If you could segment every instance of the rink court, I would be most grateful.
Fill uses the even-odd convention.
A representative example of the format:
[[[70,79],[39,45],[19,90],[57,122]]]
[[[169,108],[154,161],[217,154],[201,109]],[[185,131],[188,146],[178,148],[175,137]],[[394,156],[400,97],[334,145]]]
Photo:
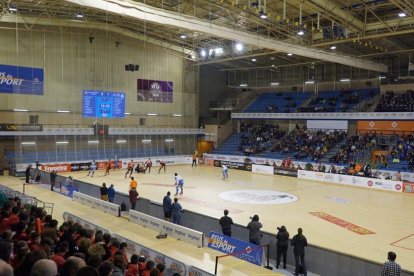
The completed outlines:
[[[153,168],[151,174],[133,174],[138,182],[138,191],[140,196],[161,203],[164,195],[169,191],[174,194],[174,173],[176,172],[184,178],[184,195],[178,198],[183,208],[214,217],[221,218],[224,209],[228,209],[235,223],[245,225],[250,221],[249,217],[255,214],[259,215],[265,232],[275,233],[277,226],[285,225],[292,238],[298,227],[302,227],[309,244],[381,263],[385,262],[387,252],[393,250],[397,255],[397,261],[405,270],[414,271],[414,263],[411,258],[414,254],[414,220],[411,215],[414,208],[414,198],[412,194],[376,191],[368,189],[303,180],[291,177],[264,175],[229,169],[229,179],[222,181],[220,168],[204,166],[177,165],[167,167],[167,172],[158,174],[158,168]],[[296,201],[283,204],[257,204],[239,203],[222,199],[218,194],[232,190],[268,190],[292,194],[297,197]],[[113,217],[83,206],[73,202],[73,204],[55,204],[55,215],[60,219],[62,211],[69,211],[92,222],[126,237],[133,235],[133,231],[129,230],[130,226],[124,227],[113,223]],[[200,249],[175,241],[179,246],[168,243],[165,253],[170,253],[211,273],[214,269],[214,257],[218,252],[200,253]],[[124,179],[126,169],[118,169],[105,176],[103,171],[97,171],[94,177],[87,177],[85,172],[61,173],[66,176],[71,175],[76,179],[100,186],[104,182],[108,185],[113,184],[118,192],[128,193],[129,179]],[[246,264],[232,257],[225,265],[220,267],[219,275],[266,275],[272,272]],[[42,201],[60,203],[68,198],[39,187],[29,186],[28,193],[34,193]],[[147,234],[148,229],[144,229],[145,238],[136,240],[147,246],[159,242],[153,238],[153,233]],[[21,191],[21,181],[16,178],[2,177],[3,182],[6,178],[8,183]],[[354,229],[364,229],[364,234]],[[208,252],[212,250],[203,249]]]

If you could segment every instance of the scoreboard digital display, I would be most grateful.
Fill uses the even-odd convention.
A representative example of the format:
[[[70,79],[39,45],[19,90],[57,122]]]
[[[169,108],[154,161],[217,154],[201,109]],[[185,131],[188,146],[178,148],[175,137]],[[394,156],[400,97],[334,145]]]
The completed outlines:
[[[125,93],[119,92],[98,91],[94,90],[83,90],[83,117],[111,118],[121,118],[125,117]]]

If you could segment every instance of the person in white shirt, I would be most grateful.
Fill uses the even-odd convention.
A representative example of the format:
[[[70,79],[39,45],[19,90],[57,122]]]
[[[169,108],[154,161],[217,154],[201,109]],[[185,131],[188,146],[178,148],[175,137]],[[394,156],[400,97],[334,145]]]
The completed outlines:
[[[228,178],[228,167],[226,165],[222,165],[222,173],[223,177],[222,180],[224,180]]]

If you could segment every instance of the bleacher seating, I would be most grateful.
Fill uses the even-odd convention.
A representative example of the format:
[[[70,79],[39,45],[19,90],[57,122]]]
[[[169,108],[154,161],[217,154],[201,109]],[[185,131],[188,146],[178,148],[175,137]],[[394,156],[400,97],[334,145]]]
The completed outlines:
[[[362,101],[366,101],[373,97],[379,93],[379,89],[361,89],[357,90],[346,90],[342,91],[340,90],[319,92],[317,96],[313,98],[307,106],[308,107],[299,108],[298,111],[301,112],[348,112],[352,111],[354,106]]]
[[[368,152],[369,153],[375,148],[377,141],[375,133],[366,133],[358,135],[354,135],[347,138],[345,144],[341,146],[339,150],[330,160],[332,163],[340,165],[348,165],[350,161],[358,162],[359,160],[363,159],[364,155]]]
[[[414,135],[405,135],[407,136],[400,137],[396,143],[396,144],[391,146],[390,150],[390,154],[377,163],[381,163],[376,167],[379,169],[398,171],[412,171],[414,168]]]
[[[414,111],[414,90],[407,90],[406,92],[398,94],[392,91],[387,91],[385,94],[381,95],[380,99],[375,111],[380,112],[410,112]]]
[[[298,107],[299,107],[310,97],[311,93],[309,92],[286,92],[282,93],[265,93],[259,96],[244,112],[270,112],[289,113],[296,112]]]
[[[276,144],[272,151],[278,155],[283,157],[288,156],[292,156],[294,160],[309,161],[319,161],[328,151],[333,145],[343,140],[346,136],[346,132],[342,131],[331,131],[311,130],[301,129],[297,127],[296,129],[292,131],[280,140],[278,144]],[[272,157],[272,155],[265,155],[268,157]]]

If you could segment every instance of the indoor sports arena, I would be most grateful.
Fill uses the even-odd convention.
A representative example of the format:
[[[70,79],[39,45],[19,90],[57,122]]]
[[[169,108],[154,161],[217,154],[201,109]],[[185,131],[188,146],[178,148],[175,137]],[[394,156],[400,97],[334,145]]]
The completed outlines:
[[[147,275],[183,276],[238,275],[405,276],[414,275],[414,221],[410,212],[414,206],[414,4],[408,0],[218,0],[0,0],[0,196],[0,275]]]

